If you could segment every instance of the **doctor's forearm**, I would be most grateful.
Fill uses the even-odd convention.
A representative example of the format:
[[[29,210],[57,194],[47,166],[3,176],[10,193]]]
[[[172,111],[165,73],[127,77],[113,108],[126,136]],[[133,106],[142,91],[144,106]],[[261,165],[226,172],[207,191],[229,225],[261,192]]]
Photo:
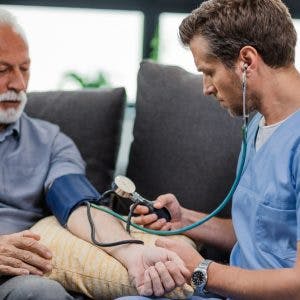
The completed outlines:
[[[208,270],[208,281],[206,288],[209,292],[216,293],[223,296],[235,299],[250,300],[254,299],[259,300],[266,300],[270,299],[274,300],[279,299],[286,299],[293,300],[300,299],[300,291],[299,270],[293,269],[254,270],[247,270],[223,265],[216,263],[212,263]]]
[[[236,241],[236,237],[234,231],[231,219],[223,219],[215,217],[206,222],[202,225],[197,227],[196,228],[185,233],[188,236],[194,240],[203,243],[209,244],[227,250],[231,250],[234,245]],[[193,223],[205,217],[207,214],[202,213],[187,209],[183,208],[183,214],[182,218],[185,226]]]

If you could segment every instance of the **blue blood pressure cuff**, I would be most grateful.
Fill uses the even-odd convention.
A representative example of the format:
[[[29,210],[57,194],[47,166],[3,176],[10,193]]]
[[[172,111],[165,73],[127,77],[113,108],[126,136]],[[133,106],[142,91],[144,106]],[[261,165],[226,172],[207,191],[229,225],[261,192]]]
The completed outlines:
[[[69,216],[74,209],[85,202],[96,202],[100,200],[100,195],[97,191],[88,180],[85,175],[81,174],[69,174],[60,177],[54,180],[48,191],[46,198],[46,202],[48,206],[52,212],[57,218],[61,225],[65,226],[67,222]]]

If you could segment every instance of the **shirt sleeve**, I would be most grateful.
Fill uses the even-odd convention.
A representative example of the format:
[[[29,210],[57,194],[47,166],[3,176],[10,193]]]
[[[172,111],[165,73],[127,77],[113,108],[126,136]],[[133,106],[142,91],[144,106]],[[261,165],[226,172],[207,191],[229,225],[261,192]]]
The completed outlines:
[[[80,153],[73,141],[60,131],[56,136],[52,145],[51,156],[50,160],[49,169],[45,183],[44,188],[47,189],[52,183],[55,179],[64,175],[71,174],[85,174],[85,169],[86,165],[82,158]]]

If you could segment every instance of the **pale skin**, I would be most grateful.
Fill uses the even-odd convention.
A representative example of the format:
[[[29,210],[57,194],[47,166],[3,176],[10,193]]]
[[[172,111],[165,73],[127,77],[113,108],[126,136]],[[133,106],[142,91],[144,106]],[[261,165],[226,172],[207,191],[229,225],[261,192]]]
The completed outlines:
[[[130,278],[140,294],[160,296],[176,287],[184,284],[190,273],[182,261],[177,254],[164,248],[130,244],[109,248],[102,248],[121,262],[128,270]],[[50,250],[48,249],[39,242],[40,236],[27,230],[22,232],[5,235],[0,235],[0,275],[24,275],[28,274],[43,275],[52,270],[51,261],[52,255]],[[0,25],[0,94],[10,91],[14,91],[18,93],[22,91],[26,92],[29,78],[30,61],[28,47],[26,43],[19,34],[15,32],[8,25]],[[92,209],[92,213],[97,230],[97,238],[99,242],[107,242],[132,239],[128,233],[123,228],[118,220],[107,214],[98,210]],[[88,223],[86,211],[86,207],[78,207],[71,215],[68,221],[68,229],[76,235],[90,242],[90,227]],[[5,101],[0,103],[0,111],[13,107],[16,108],[21,104],[15,101]],[[0,132],[7,128],[7,124],[0,124]]]
[[[222,106],[227,109],[233,114],[241,114],[241,82],[243,67],[247,63],[248,105],[256,108],[265,118],[267,126],[285,119],[300,108],[300,74],[293,65],[275,69],[271,68],[265,64],[260,56],[253,47],[247,46],[241,49],[236,63],[233,69],[229,69],[220,61],[209,55],[209,45],[206,39],[199,34],[190,41],[190,47],[198,70],[203,72],[203,91],[205,95],[214,95]],[[300,242],[297,242],[297,259],[293,268],[262,270],[248,270],[212,262],[208,269],[208,280],[206,288],[210,292],[235,299],[300,299]],[[135,212],[142,215],[135,218],[135,222],[154,229],[177,229],[202,218],[205,214],[192,211],[180,206],[175,196],[171,194],[159,196],[155,204],[156,208],[166,207],[170,212],[173,219],[169,222],[163,219],[158,220],[155,214],[146,215],[149,209],[139,206]],[[185,233],[197,241],[207,243],[231,250],[236,240],[231,220],[227,219],[213,218],[204,225]],[[176,252],[179,254],[191,272],[204,258],[191,247],[176,242],[163,239],[158,239],[156,244]]]

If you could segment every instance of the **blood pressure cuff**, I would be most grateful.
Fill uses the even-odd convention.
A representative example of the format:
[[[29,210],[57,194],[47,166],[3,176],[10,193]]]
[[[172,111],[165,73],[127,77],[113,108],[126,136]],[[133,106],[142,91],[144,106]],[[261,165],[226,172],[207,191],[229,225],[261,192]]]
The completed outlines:
[[[86,201],[92,202],[96,202],[100,200],[100,195],[97,191],[88,180],[85,175],[81,174],[69,174],[60,177],[54,180],[48,191],[46,198],[46,203],[61,225],[65,226],[67,222],[69,216],[73,210],[81,204]]]

